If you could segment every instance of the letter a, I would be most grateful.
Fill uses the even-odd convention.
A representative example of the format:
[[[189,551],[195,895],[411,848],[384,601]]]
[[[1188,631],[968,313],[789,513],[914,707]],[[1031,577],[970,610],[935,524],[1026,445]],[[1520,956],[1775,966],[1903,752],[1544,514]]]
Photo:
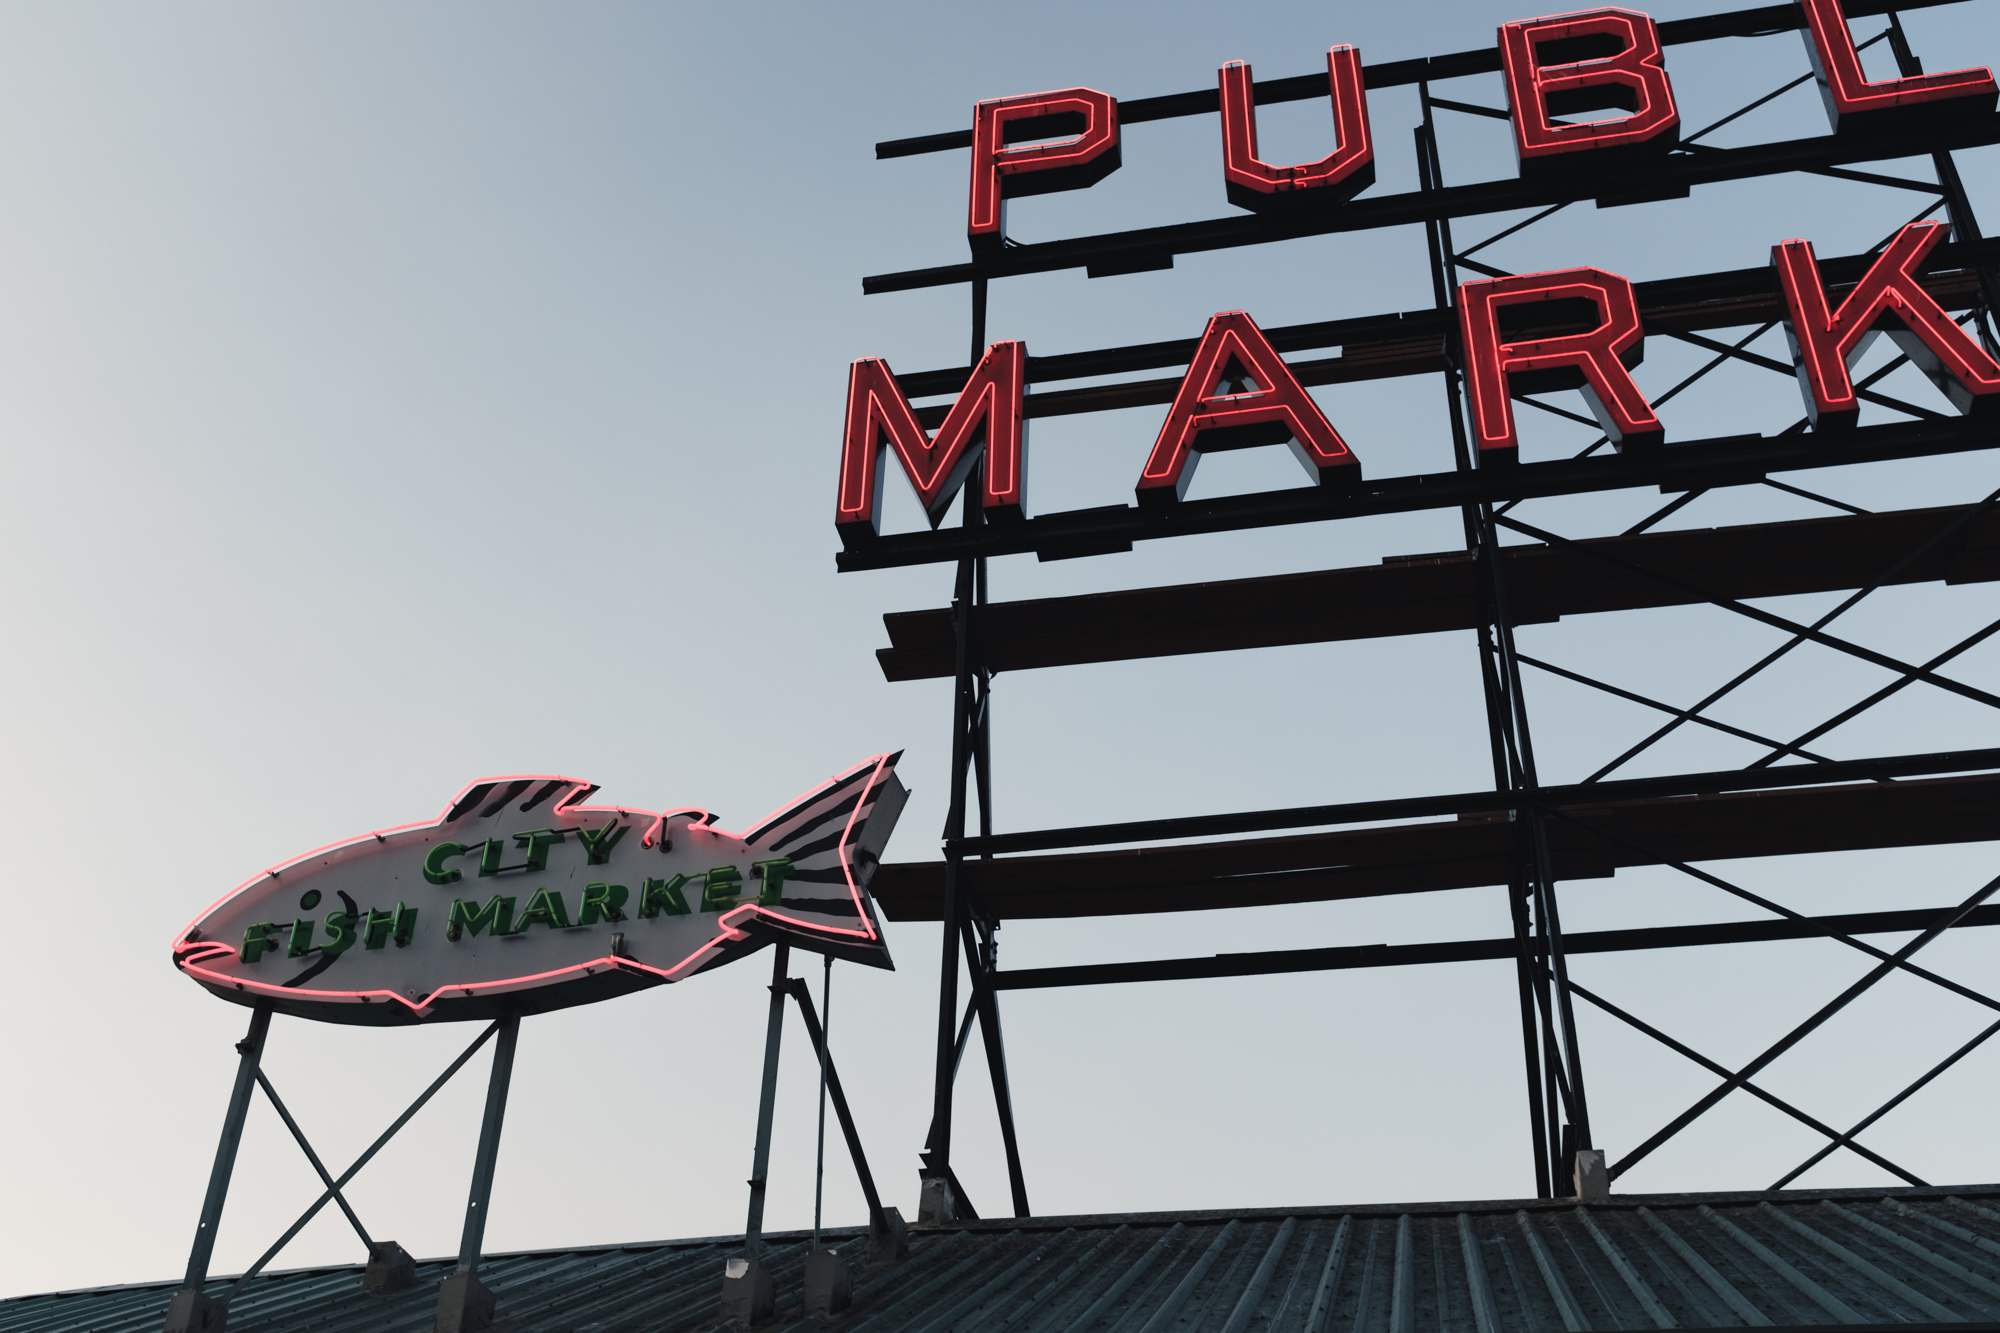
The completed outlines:
[[[1309,474],[1324,485],[1359,478],[1360,463],[1248,314],[1237,310],[1212,316],[1184,377],[1136,489],[1141,504],[1172,504],[1184,497],[1201,450],[1288,442]]]

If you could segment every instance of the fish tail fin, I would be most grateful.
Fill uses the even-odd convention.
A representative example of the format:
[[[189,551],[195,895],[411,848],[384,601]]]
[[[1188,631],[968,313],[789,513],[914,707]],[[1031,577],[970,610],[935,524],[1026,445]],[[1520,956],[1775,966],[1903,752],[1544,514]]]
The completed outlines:
[[[744,837],[767,879],[759,894],[760,916],[772,927],[796,936],[813,950],[882,967],[891,967],[880,921],[867,888],[909,795],[895,771],[902,752],[871,757],[774,813]],[[775,889],[769,885],[772,875],[780,877]]]

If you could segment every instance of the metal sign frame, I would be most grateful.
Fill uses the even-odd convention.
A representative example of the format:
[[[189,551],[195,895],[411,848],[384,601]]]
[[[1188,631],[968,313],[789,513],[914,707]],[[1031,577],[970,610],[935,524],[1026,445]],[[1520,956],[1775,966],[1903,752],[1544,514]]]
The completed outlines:
[[[2000,1030],[1999,1019],[1844,1130],[1810,1115],[1754,1081],[1764,1068],[1893,971],[1917,977],[1994,1012],[2000,1001],[1913,963],[1912,956],[1951,929],[2000,924],[1997,877],[1950,906],[1835,916],[1803,914],[1692,863],[1715,856],[1990,840],[2000,748],[1835,761],[1810,748],[1818,737],[1917,682],[2000,708],[2000,696],[1949,675],[1950,661],[2000,631],[2000,619],[1920,663],[1867,647],[1828,627],[1879,588],[1910,582],[1995,580],[1995,493],[1944,509],[1873,515],[1781,476],[1820,467],[1993,448],[1993,427],[1905,401],[1874,387],[1903,357],[1859,383],[1863,397],[1908,419],[1850,431],[1834,450],[1802,420],[1789,430],[1606,457],[1603,435],[1573,459],[1479,471],[1467,441],[1453,295],[1461,276],[1505,277],[1481,252],[1576,203],[1660,197],[1727,180],[1801,171],[1922,197],[1914,223],[1944,213],[1957,237],[1924,282],[1993,353],[1999,251],[1980,232],[1951,150],[2000,142],[2000,119],[1980,113],[1923,129],[1933,182],[1853,166],[1913,152],[1908,132],[1855,132],[1724,150],[1702,140],[1815,77],[1809,70],[1684,138],[1636,196],[1615,175],[1447,184],[1436,131],[1439,114],[1507,119],[1506,111],[1439,94],[1436,84],[1501,68],[1494,49],[1367,66],[1368,87],[1415,86],[1423,115],[1414,137],[1419,189],[1302,212],[1266,212],[1030,244],[977,247],[971,260],[864,278],[869,295],[964,283],[972,304],[967,365],[897,377],[912,399],[956,394],[985,350],[989,284],[1014,275],[1080,268],[1092,277],[1165,268],[1180,254],[1388,225],[1424,225],[1435,298],[1430,309],[1269,330],[1284,354],[1339,346],[1341,356],[1292,362],[1304,384],[1422,373],[1442,378],[1457,463],[1451,472],[1149,508],[1126,505],[991,523],[968,484],[957,528],[850,540],[836,559],[842,571],[942,562],[956,568],[949,607],[887,616],[886,677],[953,679],[949,797],[941,862],[884,866],[875,890],[890,917],[942,921],[932,1122],[922,1160],[925,1219],[977,1215],[952,1166],[955,1074],[976,1022],[983,1041],[1015,1215],[1029,1214],[998,1004],[1006,990],[1510,958],[1514,960],[1534,1190],[1545,1198],[1575,1193],[1579,1155],[1596,1148],[1575,1011],[1592,1006],[1714,1074],[1715,1087],[1607,1167],[1615,1180],[1739,1087],[1823,1135],[1827,1145],[1776,1180],[1780,1187],[1842,1148],[1913,1184],[1920,1178],[1856,1138]],[[996,671],[1443,629],[1474,630],[1494,784],[1488,792],[995,833],[992,782],[992,678]],[[1511,938],[1001,970],[995,936],[1004,920],[1327,899],[1471,884],[1506,885]],[[1049,560],[1124,550],[1141,539],[1452,506],[1461,510],[1465,548],[1409,568],[1360,569],[996,604],[988,598],[988,561],[1027,551]],[[1739,1068],[1712,1059],[1569,977],[1571,954],[1798,938],[1828,938],[1876,960],[1871,970]],[[1579,611],[1704,603],[1783,631],[1786,642],[1692,704],[1658,699],[1520,651],[1515,628]],[[1705,364],[1654,399],[1664,403],[1731,361],[1790,376],[1794,368],[1748,349],[1782,318],[1772,271],[1757,268],[1638,284],[1647,331],[1707,352]],[[1664,865],[1760,908],[1768,920],[1565,934],[1558,882],[1624,865]],[[1718,701],[1808,641],[1890,671],[1890,682],[1797,737],[1770,736],[1708,716]],[[1662,724],[1576,784],[1542,783],[1523,680],[1531,670],[1583,685],[1662,714]],[[1191,339],[1028,358],[1027,418],[1168,402],[1179,378],[1055,388],[1065,380],[1182,366],[1195,346]],[[1831,519],[1680,534],[1651,530],[1713,488],[1763,485],[1828,507]],[[1656,486],[1670,498],[1626,532],[1582,540],[1528,522],[1515,511],[1528,498]],[[1768,751],[1745,769],[1612,781],[1618,769],[1688,724],[1758,742]],[[1789,2],[1658,24],[1666,44],[1798,33],[1804,11]],[[1849,0],[1847,15],[1888,17],[1864,48],[1886,41],[1903,76],[1922,72],[1899,14],[1955,0]],[[1119,102],[1123,125],[1218,111],[1213,89]],[[1748,604],[1747,598],[1830,588],[1853,592],[1809,625]],[[1311,75],[1255,83],[1256,104],[1327,96],[1327,80]],[[969,131],[879,142],[883,159],[969,147]],[[1537,211],[1462,247],[1452,225],[1461,218],[1531,208]],[[1410,884],[1411,845],[1457,856],[1456,871]],[[1852,282],[1868,265],[1869,255],[1825,262],[1826,282]],[[1531,393],[1516,402],[1595,429],[1595,421]],[[1454,816],[1414,827],[1341,831],[1343,823]],[[1859,937],[1899,929],[1919,932],[1892,952]],[[1308,588],[1343,600],[1321,615],[1299,595]],[[1244,841],[1239,834],[1311,828],[1326,833]],[[917,420],[935,429],[945,408],[918,405]],[[1503,531],[1541,544],[1502,547]],[[1235,841],[1153,845],[1205,835]],[[1419,583],[1438,600],[1412,604]],[[1750,329],[1726,342],[1710,330]]]

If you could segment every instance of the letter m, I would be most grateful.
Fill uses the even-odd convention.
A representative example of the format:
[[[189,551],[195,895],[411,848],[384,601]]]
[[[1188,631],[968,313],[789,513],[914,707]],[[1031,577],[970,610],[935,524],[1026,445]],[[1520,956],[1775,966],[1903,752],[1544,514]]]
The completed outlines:
[[[1009,340],[989,346],[933,436],[927,436],[885,360],[871,358],[853,362],[848,390],[836,522],[845,543],[879,533],[881,457],[887,447],[897,457],[933,528],[937,526],[983,452],[982,505],[989,516],[1018,515],[1022,509],[1025,463],[1023,407],[1025,344]]]
[[[450,908],[446,932],[447,938],[456,942],[465,932],[475,936],[484,932],[498,937],[512,933],[515,899],[511,896],[494,895],[482,907],[471,901],[460,899],[454,900]]]

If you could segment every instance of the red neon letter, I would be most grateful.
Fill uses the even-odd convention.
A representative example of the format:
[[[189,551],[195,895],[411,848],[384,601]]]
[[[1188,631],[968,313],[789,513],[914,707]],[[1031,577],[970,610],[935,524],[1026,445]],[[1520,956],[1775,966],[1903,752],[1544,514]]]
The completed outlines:
[[[989,516],[1021,513],[1025,464],[1023,411],[1025,344],[1015,340],[990,345],[933,438],[927,437],[885,361],[870,358],[853,362],[850,375],[836,522],[844,540],[879,532],[878,462],[885,442],[892,445],[934,528],[939,523],[975,461],[985,454],[982,502]]]
[[[1773,247],[1773,260],[1787,304],[1787,325],[1808,410],[1817,430],[1851,427],[1858,415],[1858,402],[1850,368],[1887,318],[1896,323],[1888,331],[1900,347],[1947,395],[1960,412],[1985,411],[2000,403],[2000,365],[1965,332],[1921,285],[1917,271],[1950,228],[1939,222],[1918,222],[1902,229],[1836,310],[1831,310],[1810,241],[1792,240]]]
[[[2000,87],[1989,69],[1978,68],[1870,82],[1863,70],[1859,53],[1848,26],[1841,0],[1800,0],[1806,21],[1805,34],[1808,49],[1831,122],[1836,130],[1867,113],[1905,111],[1955,99],[1979,98],[1990,111],[2000,99]]]
[[[1459,313],[1464,352],[1465,386],[1482,461],[1512,460],[1518,442],[1510,393],[1581,387],[1606,434],[1623,450],[1659,442],[1663,427],[1629,373],[1643,353],[1642,331],[1633,288],[1626,278],[1594,269],[1582,268],[1466,283],[1459,290]],[[1503,340],[1499,326],[1501,309],[1518,305],[1584,301],[1595,308],[1595,322],[1585,331]]]
[[[1520,161],[1525,169],[1537,161],[1581,152],[1641,146],[1667,147],[1677,139],[1680,118],[1663,61],[1663,50],[1656,24],[1645,14],[1625,9],[1605,8],[1505,24],[1499,30],[1499,42]],[[1598,110],[1618,105],[1629,114],[1571,124],[1559,123],[1555,117]],[[1616,45],[1611,54],[1600,54],[1607,41]]]
[[[1259,157],[1251,65],[1240,61],[1226,62],[1219,70],[1225,184],[1229,199],[1240,207],[1257,208],[1298,197],[1305,191],[1340,187],[1340,198],[1350,197],[1373,182],[1374,159],[1359,49],[1345,45],[1328,48],[1327,61],[1336,145],[1333,151],[1315,162],[1287,166],[1270,165]]]
[[[1236,448],[1288,441],[1302,464],[1322,484],[1359,478],[1359,462],[1247,312],[1221,312],[1210,319],[1137,485],[1138,499],[1145,504],[1174,503],[1184,496],[1202,449]]]
[[[968,233],[975,247],[997,246],[1002,241],[1004,197],[1087,187],[1117,168],[1120,161],[1117,104],[1107,93],[1085,88],[1072,88],[977,102],[974,112]],[[1009,139],[1070,132],[1072,137],[1044,143],[1010,143]]]

